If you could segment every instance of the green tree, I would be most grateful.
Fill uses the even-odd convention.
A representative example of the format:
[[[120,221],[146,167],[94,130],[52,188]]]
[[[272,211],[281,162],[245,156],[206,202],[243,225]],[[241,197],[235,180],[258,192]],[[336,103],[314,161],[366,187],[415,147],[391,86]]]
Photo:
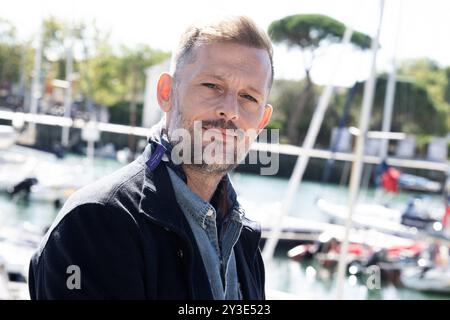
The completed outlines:
[[[290,116],[294,111],[297,106],[297,102],[301,97],[302,93],[297,88],[304,86],[306,79],[300,81],[286,80],[275,80],[269,100],[270,104],[277,106],[274,110],[271,120],[271,126],[280,129],[280,140],[283,144],[289,142],[287,127]],[[325,118],[322,124],[321,129],[317,138],[317,145],[328,146],[330,136],[332,128],[337,125],[338,120],[342,112],[345,95],[338,90],[333,96]],[[314,108],[314,101],[308,100],[303,115],[297,124],[296,130],[299,132],[299,138],[303,139],[308,129]],[[313,85],[314,94],[319,94],[323,87]]]
[[[300,48],[302,53],[306,77],[306,81],[296,107],[292,111],[289,117],[287,132],[290,142],[297,144],[299,141],[298,125],[308,101],[314,100],[314,93],[313,84],[310,74],[314,60],[318,53],[318,49],[330,44],[339,42],[342,38],[345,31],[345,25],[339,21],[327,16],[316,14],[305,14],[301,15],[294,15],[285,17],[270,24],[268,32],[275,43],[280,43],[285,44],[289,47]],[[355,31],[352,36],[351,43],[356,47],[362,49],[367,49],[370,47],[371,39],[368,35]]]
[[[14,26],[8,21],[0,18],[0,87],[2,86],[9,85],[14,82],[18,80],[20,72],[21,56],[21,46],[17,43],[16,34],[16,30]]]
[[[392,131],[399,131],[424,137],[431,135],[443,135],[447,130],[445,121],[425,87],[420,84],[401,77],[397,79],[392,125]],[[269,100],[270,103],[278,107],[274,109],[273,120],[273,126],[280,129],[281,139],[286,141],[287,131],[287,123],[292,112],[296,106],[296,102],[300,97],[301,93],[297,89],[306,81],[275,80]],[[338,90],[335,93],[325,116],[317,141],[319,148],[329,146],[331,131],[336,126],[343,113],[343,109],[347,94],[347,90]],[[377,83],[370,125],[371,130],[380,130],[384,111],[384,102],[387,84],[387,75],[380,75],[377,79]],[[357,126],[362,102],[364,83],[357,83],[355,94],[353,98],[349,118],[345,126]],[[305,111],[304,116],[299,122],[297,128],[298,132],[306,132],[313,112],[311,100]],[[314,86],[314,90],[317,94],[323,89],[318,86]]]
[[[425,58],[423,59],[416,59],[404,61],[401,65],[398,72],[399,75],[416,82],[424,88],[425,88],[432,101],[439,113],[439,115],[446,123],[446,130],[450,129],[450,68],[441,68],[435,61]]]
[[[85,99],[86,105],[88,112],[92,111],[94,103],[105,106],[113,106],[123,99],[125,92],[125,85],[121,82],[120,71],[120,59],[113,49],[109,41],[110,33],[101,31],[97,26],[94,20],[89,26],[85,23],[80,23],[75,27],[73,32],[82,53],[82,57],[76,64],[80,74],[80,90]]]
[[[392,131],[401,131],[409,134],[422,135],[428,134],[439,135],[445,133],[446,129],[445,118],[441,117],[440,111],[428,91],[422,84],[407,78],[397,77],[392,124]],[[371,124],[373,129],[380,130],[384,111],[384,101],[386,93],[387,83],[387,75],[380,75],[377,80],[377,89],[375,95],[373,111],[371,117]],[[362,99],[363,90],[361,85],[357,99],[359,104]],[[356,105],[355,110],[359,111]]]
[[[123,99],[125,92],[125,87],[121,80],[119,71],[120,65],[120,58],[113,53],[112,49],[108,44],[104,43],[98,48],[96,50],[95,54],[77,63],[80,74],[80,89],[88,104],[90,102],[105,106],[111,106],[116,104]],[[92,106],[88,107],[89,110]]]
[[[444,89],[444,99],[447,104],[450,104],[450,67],[447,67],[445,70],[446,82],[447,82]],[[450,124],[449,125],[450,127]]]
[[[59,59],[63,57],[65,53],[64,46],[64,42],[70,29],[69,25],[63,21],[55,17],[51,16],[43,20],[43,39],[44,57],[53,61]]]
[[[145,81],[145,69],[161,62],[169,57],[168,53],[153,49],[148,46],[140,44],[134,48],[126,47],[122,47],[119,63],[118,71],[120,75],[120,78],[126,89],[126,98],[129,102],[129,122],[130,126],[136,126],[138,97],[140,93],[144,91]],[[135,150],[135,136],[129,135],[129,147],[131,150]]]

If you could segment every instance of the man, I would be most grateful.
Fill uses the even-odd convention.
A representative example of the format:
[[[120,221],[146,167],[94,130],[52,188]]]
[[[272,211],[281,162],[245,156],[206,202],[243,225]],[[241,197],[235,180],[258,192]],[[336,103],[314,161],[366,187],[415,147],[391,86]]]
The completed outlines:
[[[64,205],[30,264],[29,286],[31,299],[264,299],[264,267],[259,248],[260,230],[257,224],[247,219],[237,200],[227,172],[234,168],[248,151],[251,142],[268,123],[273,109],[267,102],[273,78],[272,47],[267,35],[246,17],[232,17],[211,23],[191,26],[182,36],[172,64],[172,74],[165,73],[160,76],[157,88],[158,102],[166,117],[153,129],[146,149],[135,161],[114,173],[76,192]]]

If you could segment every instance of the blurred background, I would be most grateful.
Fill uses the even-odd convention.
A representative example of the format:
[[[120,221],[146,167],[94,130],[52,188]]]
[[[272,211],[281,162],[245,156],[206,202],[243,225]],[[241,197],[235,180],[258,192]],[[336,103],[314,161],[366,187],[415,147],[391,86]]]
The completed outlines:
[[[274,44],[275,81],[268,101],[275,107],[268,129],[280,134],[277,142],[262,136],[250,152],[259,155],[267,152],[280,163],[276,175],[261,175],[261,164],[242,164],[231,174],[241,202],[250,217],[262,223],[268,299],[450,299],[449,247],[450,243],[450,182],[449,177],[450,119],[450,37],[449,3],[437,0],[294,0],[280,0],[272,2],[227,0],[224,4],[200,0],[159,3],[140,0],[116,1],[8,1],[0,1],[0,299],[29,299],[26,283],[29,259],[66,199],[76,190],[132,161],[145,147],[148,129],[162,117],[156,102],[156,82],[160,73],[169,69],[171,53],[182,31],[195,20],[226,14],[247,15],[268,32]]]

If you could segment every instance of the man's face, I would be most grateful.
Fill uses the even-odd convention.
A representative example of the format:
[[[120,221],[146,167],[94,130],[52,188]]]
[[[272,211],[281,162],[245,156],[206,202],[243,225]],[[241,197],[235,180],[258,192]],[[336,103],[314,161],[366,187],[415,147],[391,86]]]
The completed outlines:
[[[183,65],[178,74],[176,84],[170,78],[172,94],[168,102],[167,127],[170,140],[174,144],[184,140],[184,148],[190,148],[191,159],[198,168],[202,168],[210,172],[225,172],[236,166],[244,158],[250,147],[251,143],[268,122],[273,108],[266,104],[269,92],[269,84],[271,76],[271,66],[268,53],[264,50],[231,43],[216,43],[201,46],[195,49],[194,58]],[[184,128],[191,135],[190,139],[180,139],[177,129]],[[196,149],[195,144],[202,146]]]

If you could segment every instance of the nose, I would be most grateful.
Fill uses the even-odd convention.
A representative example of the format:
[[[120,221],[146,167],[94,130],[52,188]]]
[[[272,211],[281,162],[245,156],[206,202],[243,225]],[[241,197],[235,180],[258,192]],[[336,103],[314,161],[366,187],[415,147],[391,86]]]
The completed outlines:
[[[235,121],[239,119],[239,103],[235,94],[230,93],[225,96],[225,97],[223,101],[220,105],[216,110],[217,116],[227,121]]]

